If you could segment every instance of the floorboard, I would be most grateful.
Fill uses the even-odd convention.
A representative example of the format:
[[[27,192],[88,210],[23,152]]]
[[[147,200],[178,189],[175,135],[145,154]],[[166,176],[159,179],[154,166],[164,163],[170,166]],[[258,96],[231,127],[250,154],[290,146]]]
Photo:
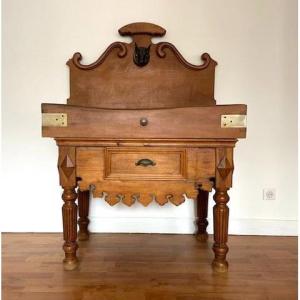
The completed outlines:
[[[63,271],[61,262],[63,258],[62,234],[12,233],[2,234],[2,300],[9,300],[21,299],[26,300],[131,300],[196,300],[203,299],[248,300],[257,299],[276,300],[290,300],[297,299],[297,237],[235,236],[229,236],[229,243],[230,250],[228,254],[229,270],[228,274],[216,274],[212,272],[210,264],[213,257],[211,235],[208,242],[200,242],[191,235],[129,234],[92,234],[89,241],[79,243],[80,267],[74,271]]]

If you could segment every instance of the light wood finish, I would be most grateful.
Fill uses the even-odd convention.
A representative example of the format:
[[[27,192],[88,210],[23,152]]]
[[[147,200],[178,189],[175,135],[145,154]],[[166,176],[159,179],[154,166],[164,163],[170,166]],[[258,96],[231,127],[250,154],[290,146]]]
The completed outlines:
[[[133,39],[131,44],[119,42],[112,43],[101,56],[93,64],[83,66],[80,62],[82,57],[80,53],[76,53],[67,63],[70,69],[70,98],[67,104],[72,105],[126,109],[179,107],[209,105],[215,105],[214,92],[214,76],[216,63],[207,53],[202,55],[203,64],[198,66],[188,63],[171,43],[163,43],[153,44],[151,38],[155,36],[163,36],[166,31],[158,25],[146,23],[137,23],[127,25],[119,29],[119,33],[124,36],[129,36]],[[150,47],[150,60],[146,66],[140,67],[133,63],[133,59],[136,46],[141,47]]]
[[[70,69],[70,97],[66,104],[42,104],[42,114],[49,122],[42,124],[42,136],[55,138],[59,149],[59,158],[58,167],[64,202],[63,209],[65,265],[66,270],[77,267],[76,204],[76,188],[79,194],[79,239],[88,239],[88,193],[91,189],[94,196],[103,196],[109,205],[124,204],[131,207],[136,201],[147,207],[153,200],[161,205],[170,202],[177,206],[184,202],[186,196],[197,200],[197,238],[205,241],[207,221],[208,193],[215,188],[214,225],[214,241],[213,250],[215,254],[213,266],[216,271],[223,272],[227,270],[228,264],[226,260],[229,210],[227,204],[229,200],[227,193],[232,184],[233,162],[233,149],[238,138],[246,138],[246,121],[241,128],[233,127],[235,120],[246,120],[247,106],[242,104],[224,105],[217,105],[214,96],[214,86],[216,62],[205,52],[201,57],[203,64],[194,65],[186,61],[174,45],[167,42],[152,43],[152,38],[165,36],[165,29],[157,25],[148,23],[131,23],[119,29],[120,35],[131,37],[132,43],[113,42],[96,61],[87,65],[81,63],[82,56],[77,51],[67,63]]]
[[[107,109],[81,107],[59,104],[42,104],[42,113],[66,113],[68,120],[68,127],[52,127],[42,126],[42,133],[44,137],[77,137],[94,138],[98,137],[112,139],[141,138],[146,139],[171,138],[175,139],[200,138],[244,138],[246,135],[246,128],[221,128],[221,116],[224,114],[240,114],[245,115],[247,111],[246,105],[239,104],[233,105],[221,105],[205,107],[194,107],[163,109],[139,110],[129,110]],[[139,121],[143,118],[148,118],[148,126],[141,126]]]
[[[126,147],[130,146],[137,147],[166,147],[170,148],[175,147],[207,148],[213,148],[207,151],[213,151],[215,157],[215,147],[234,147],[237,141],[238,140],[234,138],[230,139],[178,139],[142,139],[104,139],[100,137],[98,138],[71,138],[66,137],[62,138],[55,138],[57,146],[71,146],[82,147]]]
[[[169,202],[173,203],[175,205],[179,205],[185,201],[184,194],[185,194],[190,198],[196,198],[198,186],[193,182],[187,181],[119,181],[107,180],[100,182],[95,182],[93,185],[93,193],[94,197],[105,197],[105,200],[111,205],[115,205],[120,201],[129,206],[133,205],[137,201],[146,206],[152,201],[156,201],[158,204],[163,205]]]
[[[208,181],[204,178],[213,178],[215,175],[215,150],[210,148],[181,148],[173,147],[171,148],[153,147],[153,145],[148,147],[116,147],[112,148],[94,147],[77,147],[76,154],[76,173],[79,180],[78,184],[82,190],[89,190],[89,185],[107,179],[128,179],[142,180],[159,179],[170,180],[187,179],[199,182]],[[149,157],[155,160],[160,159],[154,167],[150,166],[144,168],[135,166],[136,159]],[[124,161],[120,161],[120,156],[115,162],[115,168],[119,169],[122,168],[122,173],[119,172],[112,177],[111,158],[113,153],[118,153],[126,155],[121,157]],[[174,160],[169,160],[173,153]],[[130,157],[128,161],[128,153],[131,152]],[[231,143],[232,148],[235,143]],[[172,168],[174,173],[172,174]]]
[[[228,255],[231,262],[230,272],[216,276],[211,270],[207,261],[212,259],[211,246],[213,236],[209,236],[208,243],[201,243],[191,235],[125,234],[91,234],[89,242],[80,242],[80,255],[82,262],[79,268],[71,272],[64,272],[59,262],[63,256],[59,250],[61,243],[61,234],[2,234],[2,300],[125,300],[233,300],[297,300],[297,237],[237,236],[229,236],[231,249]]]
[[[132,147],[130,148],[106,148],[105,155],[105,179],[114,179],[121,180],[119,179],[131,180],[160,179],[167,180],[186,179],[186,153],[185,149],[144,148],[138,148]],[[136,164],[143,159],[147,159],[154,165],[138,165]]]
[[[138,22],[140,23],[132,23],[124,26],[118,30],[121,36],[126,36],[143,35],[145,34],[151,37],[161,37],[165,35],[166,31],[165,29],[160,26],[154,24],[148,23],[142,23]]]

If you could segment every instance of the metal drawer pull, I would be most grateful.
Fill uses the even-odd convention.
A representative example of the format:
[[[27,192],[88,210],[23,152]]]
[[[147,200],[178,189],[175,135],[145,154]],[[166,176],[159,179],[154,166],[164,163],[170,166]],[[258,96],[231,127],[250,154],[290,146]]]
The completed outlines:
[[[148,119],[144,117],[140,119],[140,125],[143,126],[147,126],[148,122]]]
[[[138,160],[135,164],[137,166],[145,166],[143,167],[151,166],[155,166],[156,164],[155,162],[149,159],[142,159]]]

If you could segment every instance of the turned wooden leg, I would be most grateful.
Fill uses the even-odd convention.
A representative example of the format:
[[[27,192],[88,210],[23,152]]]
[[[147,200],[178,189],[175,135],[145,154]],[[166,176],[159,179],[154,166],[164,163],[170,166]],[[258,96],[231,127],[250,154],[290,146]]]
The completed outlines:
[[[78,191],[78,199],[79,217],[78,222],[79,228],[78,235],[78,239],[82,241],[84,240],[88,240],[89,238],[89,233],[88,228],[89,220],[88,216],[89,210],[89,191]]]
[[[196,233],[197,239],[201,240],[202,241],[206,241],[208,238],[207,229],[206,231],[208,224],[207,218],[208,206],[208,202],[209,192],[201,190],[199,190],[196,203],[197,210],[196,208],[197,216],[196,223],[197,229]]]
[[[214,241],[213,250],[215,254],[215,258],[212,263],[214,271],[221,272],[226,272],[228,268],[228,263],[226,260],[226,255],[228,251],[227,241],[228,239],[228,227],[229,209],[226,203],[229,201],[229,197],[227,193],[227,189],[221,190],[217,188],[214,197],[213,197],[216,203],[213,209],[214,225]]]
[[[78,264],[78,260],[76,256],[76,250],[78,249],[77,238],[77,206],[75,202],[77,197],[77,195],[75,191],[75,187],[64,187],[64,191],[62,197],[65,203],[62,208],[63,222],[63,234],[65,242],[63,246],[63,249],[65,253],[65,258],[63,262],[65,270],[72,270],[76,268]]]

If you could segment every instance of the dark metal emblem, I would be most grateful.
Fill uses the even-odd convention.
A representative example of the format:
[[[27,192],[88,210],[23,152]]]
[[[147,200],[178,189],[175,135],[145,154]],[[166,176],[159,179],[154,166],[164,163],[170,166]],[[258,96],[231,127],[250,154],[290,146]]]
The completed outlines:
[[[134,63],[138,66],[142,67],[148,64],[148,63],[150,59],[150,50],[151,44],[147,47],[138,47],[136,43],[135,45],[135,48],[133,58]]]

